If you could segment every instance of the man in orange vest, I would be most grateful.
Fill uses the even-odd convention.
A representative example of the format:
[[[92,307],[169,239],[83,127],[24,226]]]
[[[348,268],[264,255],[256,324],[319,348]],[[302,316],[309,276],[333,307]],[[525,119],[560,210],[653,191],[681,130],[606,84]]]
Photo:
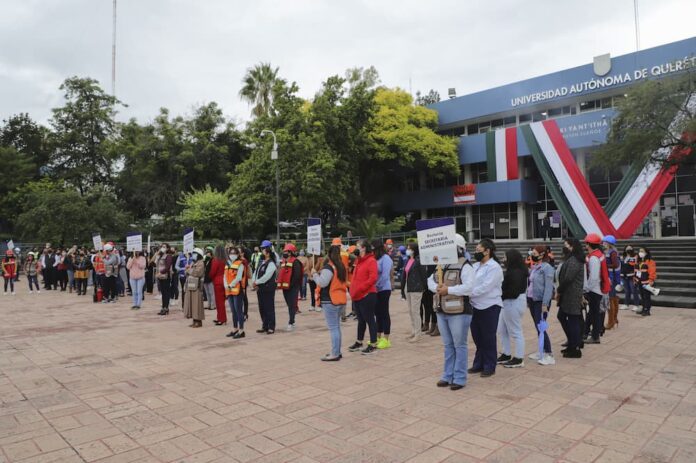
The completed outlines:
[[[297,260],[297,249],[293,243],[287,243],[283,250],[283,256],[277,281],[277,288],[283,290],[283,295],[288,306],[289,319],[287,331],[293,331],[295,328],[295,316],[298,310],[298,300],[300,288],[302,282],[303,270],[301,262]]]

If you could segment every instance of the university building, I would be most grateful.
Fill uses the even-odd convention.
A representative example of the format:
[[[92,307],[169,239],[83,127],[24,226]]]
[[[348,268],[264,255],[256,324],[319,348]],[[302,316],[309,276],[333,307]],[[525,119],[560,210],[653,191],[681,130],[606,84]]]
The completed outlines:
[[[398,213],[411,213],[412,217],[456,217],[457,229],[471,240],[486,237],[496,239],[529,239],[542,237],[542,232],[554,237],[561,237],[582,227],[584,231],[594,231],[593,226],[621,228],[626,236],[696,236],[696,172],[693,167],[683,166],[672,178],[664,179],[664,192],[648,199],[652,186],[642,180],[649,172],[641,172],[633,184],[624,179],[632,175],[628,166],[611,173],[588,168],[593,153],[606,139],[617,103],[631,86],[648,79],[670,78],[696,65],[696,37],[616,57],[598,56],[589,64],[443,101],[430,106],[439,112],[439,132],[459,137],[460,176],[444,179],[412,177],[404,182],[400,196],[392,205]],[[607,210],[605,217],[614,225],[588,224],[582,212]],[[642,197],[633,190],[642,182],[649,186]],[[642,213],[639,206],[647,202],[653,203]],[[576,169],[584,178],[572,177]],[[567,185],[574,182],[578,188],[570,190]],[[632,193],[635,197],[633,204],[629,200]],[[586,200],[594,195],[596,201]]]

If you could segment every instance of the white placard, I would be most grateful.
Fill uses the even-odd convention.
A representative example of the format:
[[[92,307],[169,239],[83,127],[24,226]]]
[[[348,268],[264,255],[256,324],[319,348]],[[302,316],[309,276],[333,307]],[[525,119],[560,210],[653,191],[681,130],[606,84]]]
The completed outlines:
[[[142,252],[142,233],[134,233],[132,234],[128,234],[127,239],[127,252]]]
[[[10,250],[14,250],[15,246],[13,240],[9,240],[7,243],[7,249]]]
[[[98,234],[93,234],[93,245],[95,250],[100,251],[103,249],[102,239],[101,238],[100,234],[96,233]]]
[[[191,228],[189,228],[184,231],[183,240],[183,252],[186,254],[192,253],[194,249],[194,230]]]
[[[308,218],[307,224],[308,222],[307,231],[307,251],[308,253],[316,256],[321,254],[322,235],[321,226],[321,219]]]
[[[420,256],[421,265],[454,264],[458,262],[458,255],[455,240],[456,231],[454,218],[440,218],[438,219],[429,219],[419,220],[416,222],[418,243]]]

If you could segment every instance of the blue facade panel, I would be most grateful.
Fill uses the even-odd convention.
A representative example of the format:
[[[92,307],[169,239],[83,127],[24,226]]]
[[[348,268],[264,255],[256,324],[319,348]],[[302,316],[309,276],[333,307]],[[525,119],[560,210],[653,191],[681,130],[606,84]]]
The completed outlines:
[[[596,76],[592,63],[498,87],[436,103],[430,107],[438,111],[440,125],[445,126],[494,114],[533,107],[542,104],[561,102],[565,99],[588,95],[608,90],[621,88],[649,78],[660,78],[677,72],[685,65],[694,66],[696,50],[696,36],[684,40],[612,58],[610,72],[604,76]],[[598,81],[604,82],[601,86]]]

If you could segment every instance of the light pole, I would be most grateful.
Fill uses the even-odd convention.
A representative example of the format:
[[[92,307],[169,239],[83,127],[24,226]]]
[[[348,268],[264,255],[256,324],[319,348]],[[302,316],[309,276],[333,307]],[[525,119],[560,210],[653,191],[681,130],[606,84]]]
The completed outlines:
[[[260,137],[264,137],[265,133],[270,133],[273,138],[273,145],[271,153],[271,160],[276,160],[276,213],[277,235],[277,245],[280,246],[280,234],[279,191],[279,176],[278,153],[278,146],[276,136],[272,130],[265,129],[261,131]]]

